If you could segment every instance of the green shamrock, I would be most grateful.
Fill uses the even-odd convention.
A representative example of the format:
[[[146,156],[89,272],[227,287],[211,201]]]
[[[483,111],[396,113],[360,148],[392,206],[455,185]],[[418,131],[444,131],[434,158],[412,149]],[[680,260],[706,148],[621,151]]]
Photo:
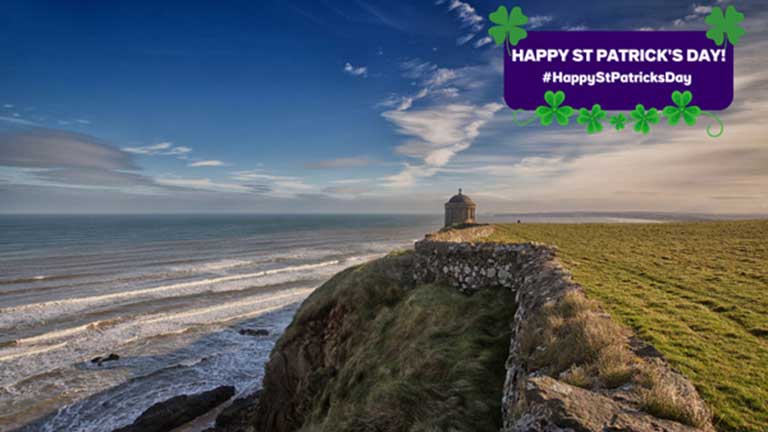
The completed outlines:
[[[611,125],[613,125],[617,131],[624,129],[625,125],[626,118],[623,114],[619,114],[611,117],[609,121]]]
[[[565,93],[562,91],[553,92],[551,91],[547,91],[544,96],[545,101],[550,105],[548,106],[539,106],[535,111],[536,115],[539,116],[541,125],[546,126],[550,125],[555,118],[562,127],[569,124],[569,117],[573,115],[575,111],[571,106],[561,106],[565,99]]]
[[[670,125],[677,125],[681,117],[684,119],[685,123],[691,126],[695,125],[698,117],[702,111],[698,106],[688,106],[692,99],[692,94],[689,90],[682,93],[678,91],[674,91],[671,97],[676,106],[667,106],[663,109],[662,114],[667,117]]]
[[[657,109],[651,107],[647,112],[642,104],[638,104],[635,109],[635,110],[630,113],[631,117],[635,119],[636,122],[633,130],[644,134],[648,134],[650,130],[649,124],[656,124],[661,120]]]
[[[594,104],[591,111],[581,107],[577,121],[580,124],[587,124],[587,132],[591,134],[601,132],[603,128],[600,120],[606,117],[606,112],[602,110],[599,104]]]
[[[720,7],[714,7],[711,12],[704,21],[711,27],[706,33],[707,38],[711,39],[719,46],[723,45],[725,38],[724,34],[727,34],[727,39],[732,45],[737,45],[742,35],[746,32],[739,24],[744,18],[744,14],[736,10],[734,6],[731,5],[727,7],[725,15]]]
[[[519,41],[527,37],[527,31],[518,26],[525,25],[528,21],[528,17],[523,14],[520,7],[515,7],[508,13],[506,6],[500,6],[497,10],[489,15],[490,22],[498,25],[491,27],[488,31],[489,35],[493,38],[497,46],[505,42],[508,36],[509,42],[516,47]]]

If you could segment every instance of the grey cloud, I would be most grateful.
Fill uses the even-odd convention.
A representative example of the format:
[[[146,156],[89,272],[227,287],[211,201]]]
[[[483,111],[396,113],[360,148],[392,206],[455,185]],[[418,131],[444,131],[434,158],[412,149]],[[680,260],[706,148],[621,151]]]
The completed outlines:
[[[40,128],[25,128],[0,131],[0,165],[12,167],[33,168],[80,168],[110,170],[136,170],[137,166],[129,155],[94,137],[76,133]]]
[[[270,185],[264,184],[244,184],[243,186],[247,188],[251,189],[252,192],[256,194],[267,194],[273,191],[273,189]]]
[[[105,187],[157,186],[150,178],[134,172],[117,171],[93,168],[61,168],[59,169],[52,169],[36,172],[35,176],[41,180],[54,183],[70,185]]]
[[[355,157],[338,158],[330,160],[324,160],[305,164],[304,167],[308,169],[329,169],[352,168],[363,167],[371,165],[373,161],[366,157],[360,156]]]

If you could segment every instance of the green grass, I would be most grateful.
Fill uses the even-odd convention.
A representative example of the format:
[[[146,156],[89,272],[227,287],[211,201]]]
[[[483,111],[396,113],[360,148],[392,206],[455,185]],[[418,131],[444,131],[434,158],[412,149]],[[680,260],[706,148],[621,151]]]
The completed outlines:
[[[323,383],[318,393],[312,397],[302,431],[448,431],[453,430],[498,431],[501,425],[501,401],[510,336],[510,324],[515,311],[513,295],[507,290],[485,290],[469,297],[448,286],[433,284],[410,287],[397,280],[409,274],[410,253],[398,253],[342,272],[321,287],[305,302],[283,340],[289,341],[307,325],[330,309],[340,307],[347,311],[336,333],[339,337],[326,343],[324,349],[340,360],[336,371],[315,371]]]
[[[558,245],[560,258],[592,299],[599,300],[615,319],[635,330],[639,335],[662,351],[672,364],[690,378],[713,409],[715,426],[722,431],[768,431],[768,221],[647,224],[502,224],[489,241],[536,241]]]

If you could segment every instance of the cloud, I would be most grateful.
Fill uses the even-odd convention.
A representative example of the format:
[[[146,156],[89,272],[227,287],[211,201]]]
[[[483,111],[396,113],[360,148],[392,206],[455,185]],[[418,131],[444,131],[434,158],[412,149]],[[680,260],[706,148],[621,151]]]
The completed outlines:
[[[454,79],[457,77],[457,73],[455,70],[444,68],[440,68],[433,72],[433,75],[423,83],[427,86],[441,86]]]
[[[476,13],[476,9],[468,3],[458,0],[451,0],[446,2],[446,0],[437,0],[436,5],[448,4],[448,10],[454,13],[459,20],[462,28],[467,28],[470,32],[459,37],[456,40],[457,45],[464,45],[477,36],[483,29],[484,25],[484,21],[483,17]],[[488,38],[478,40],[473,46],[480,47],[488,43],[484,40]]]
[[[151,156],[158,155],[165,155],[176,156],[181,159],[185,158],[187,154],[191,152],[191,148],[183,146],[175,146],[170,142],[161,142],[156,144],[147,146],[137,147],[127,147],[121,148],[124,152],[141,155],[147,155]]]
[[[459,45],[463,45],[465,44],[475,37],[475,34],[469,34],[458,37],[456,41],[458,46]]]
[[[423,161],[421,165],[406,164],[400,173],[387,179],[391,185],[400,186],[411,185],[418,177],[429,177],[435,174],[438,168],[447,164],[456,154],[469,148],[479,133],[479,129],[492,118],[494,114],[502,108],[502,104],[491,103],[481,106],[462,104],[452,104],[415,111],[387,111],[381,115],[397,126],[398,133],[409,137],[409,140],[397,147],[396,151],[400,154]]]
[[[712,10],[712,6],[700,5],[695,3],[690,7],[690,11],[685,17],[677,19],[672,22],[675,27],[680,27],[692,25],[701,25],[703,16],[710,14]]]
[[[348,61],[345,65],[343,70],[347,73],[352,76],[356,76],[366,78],[368,75],[368,68],[364,66],[356,67],[351,64]]]
[[[0,132],[0,165],[14,167],[37,168],[90,168],[110,170],[135,170],[137,167],[130,155],[96,138],[87,135],[57,130],[38,128],[24,128]]]
[[[241,182],[245,182],[252,190],[257,187],[263,190],[269,188],[269,192],[263,192],[271,197],[284,198],[295,198],[303,194],[317,191],[317,187],[306,183],[300,177],[275,175],[271,174],[259,169],[260,170],[249,170],[233,172],[230,177],[234,180]]]
[[[131,155],[97,138],[83,134],[37,127],[15,127],[0,133],[0,166],[5,167],[11,175],[11,182],[15,185],[33,185],[42,187],[115,189],[120,188],[126,191],[140,191],[158,187],[151,177],[141,174]]]
[[[580,25],[566,26],[562,27],[563,30],[568,31],[584,31],[588,29],[589,28],[585,25],[581,24]]]
[[[479,48],[493,42],[492,38],[488,36],[482,38],[475,41],[474,46],[475,48]]]
[[[475,8],[468,3],[457,0],[450,0],[448,3],[448,10],[454,12],[460,21],[462,26],[470,28],[474,33],[481,31],[483,27],[483,18],[477,14]],[[435,4],[440,5],[446,3],[446,0],[438,0]]]
[[[215,167],[226,166],[226,165],[223,161],[217,160],[201,160],[203,161],[198,161],[189,163],[187,166],[190,167]]]
[[[51,185],[68,186],[83,186],[103,188],[137,187],[135,186],[152,187],[156,185],[152,179],[139,173],[135,172],[111,170],[96,168],[61,168],[59,169],[52,169],[34,172],[35,177],[45,183],[51,183]]]
[[[355,168],[368,166],[374,163],[369,158],[362,156],[355,157],[347,157],[308,163],[304,165],[305,168],[310,169],[332,169]]]
[[[429,62],[418,59],[410,59],[401,63],[400,67],[403,71],[402,76],[409,79],[421,79],[425,76],[432,73],[437,69],[436,65]]]
[[[553,21],[553,17],[551,16],[539,15],[536,15],[529,17],[527,28],[531,29],[535,29],[543,26]]]
[[[208,178],[194,178],[172,177],[159,177],[154,180],[159,184],[165,186],[171,186],[189,189],[217,192],[242,193],[248,193],[253,192],[253,188],[249,186],[237,183],[220,182],[214,181]]]

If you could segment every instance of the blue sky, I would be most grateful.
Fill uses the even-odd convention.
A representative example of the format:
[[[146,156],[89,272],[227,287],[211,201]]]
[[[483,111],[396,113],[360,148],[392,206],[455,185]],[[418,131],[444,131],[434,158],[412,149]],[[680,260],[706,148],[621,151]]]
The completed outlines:
[[[462,186],[488,211],[692,211],[718,213],[767,213],[768,129],[756,120],[767,108],[760,96],[768,93],[764,59],[766,11],[754,2],[732,2],[747,15],[747,35],[737,51],[737,100],[725,116],[730,127],[727,136],[712,143],[702,134],[665,130],[650,137],[608,134],[587,142],[580,130],[521,129],[511,124],[509,110],[501,104],[501,53],[486,37],[488,14],[501,4],[496,1],[273,1],[165,2],[41,1],[3,1],[0,10],[0,212],[176,212],[180,211],[329,212],[440,212],[442,201]],[[516,2],[531,19],[528,30],[672,29],[705,29],[703,18],[713,5],[730,2],[606,1],[588,2]]]

